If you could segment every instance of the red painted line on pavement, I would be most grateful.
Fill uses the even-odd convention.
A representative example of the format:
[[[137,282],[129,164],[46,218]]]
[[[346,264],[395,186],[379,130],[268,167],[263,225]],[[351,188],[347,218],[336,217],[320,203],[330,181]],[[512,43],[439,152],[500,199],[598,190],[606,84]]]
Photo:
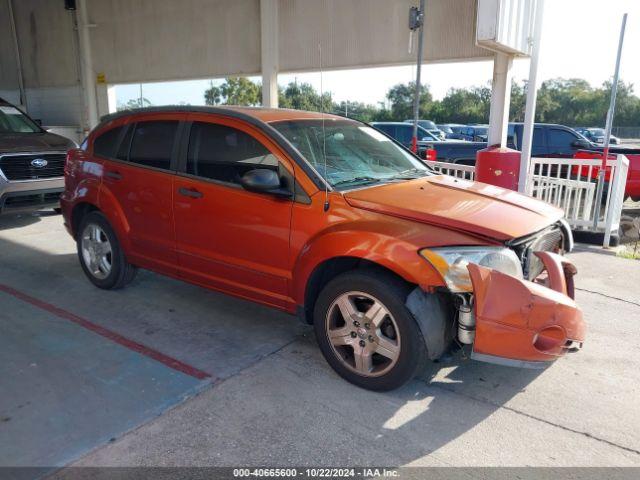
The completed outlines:
[[[56,306],[33,297],[4,284],[0,284],[0,291],[8,294],[18,299],[48,312],[58,317],[72,322],[129,349],[155,360],[171,368],[200,380],[212,378],[212,375],[164,354],[158,351],[139,343],[129,339],[117,333]]]

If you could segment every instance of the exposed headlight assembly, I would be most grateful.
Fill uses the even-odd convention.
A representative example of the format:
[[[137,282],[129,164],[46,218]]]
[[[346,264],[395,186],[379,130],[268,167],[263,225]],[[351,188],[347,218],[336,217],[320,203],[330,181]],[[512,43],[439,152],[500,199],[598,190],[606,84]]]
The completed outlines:
[[[472,284],[467,267],[469,263],[474,263],[500,272],[521,279],[523,278],[522,266],[516,254],[511,249],[500,247],[447,247],[443,248],[436,248],[424,249],[419,252],[422,257],[429,261],[440,274],[449,288],[453,292],[472,292]]]

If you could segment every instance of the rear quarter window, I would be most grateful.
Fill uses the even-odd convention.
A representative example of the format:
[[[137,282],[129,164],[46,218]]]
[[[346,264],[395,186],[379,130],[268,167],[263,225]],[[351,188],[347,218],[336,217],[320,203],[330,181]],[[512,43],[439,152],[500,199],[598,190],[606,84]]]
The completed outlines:
[[[176,120],[160,120],[156,121],[143,121],[136,124],[129,153],[129,162],[144,166],[168,170],[171,166],[171,159],[176,139],[179,122]]]
[[[123,128],[122,126],[118,126],[103,133],[96,137],[93,143],[93,153],[98,156],[108,158],[114,158],[115,156],[119,138]]]

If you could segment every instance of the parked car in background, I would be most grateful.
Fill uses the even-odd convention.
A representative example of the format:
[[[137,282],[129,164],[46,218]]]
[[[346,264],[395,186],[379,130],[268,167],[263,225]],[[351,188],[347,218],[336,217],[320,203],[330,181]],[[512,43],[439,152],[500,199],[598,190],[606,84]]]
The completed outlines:
[[[460,133],[462,139],[473,142],[486,142],[488,138],[488,125],[469,125],[461,128]]]
[[[461,131],[467,125],[457,124],[438,124],[437,126],[440,130],[444,132],[446,139],[459,140],[464,140],[463,134],[462,136]]]
[[[0,99],[0,214],[11,213],[18,213],[47,208],[59,208],[59,197],[64,187],[64,165],[67,150],[76,146],[74,142],[58,135],[48,133],[20,109],[10,103]]]
[[[376,129],[388,135],[400,143],[405,147],[410,149],[412,145],[413,131],[413,125],[405,122],[371,122],[370,125]],[[442,140],[418,125],[417,145],[418,149],[418,153],[421,158],[426,158],[427,143],[432,142],[441,142]],[[429,159],[435,159],[435,157]]]
[[[580,151],[602,152],[603,147],[591,142],[571,128],[562,125],[537,123],[534,127],[532,143],[532,156],[539,157],[564,158],[572,158]],[[422,148],[431,152],[431,156],[441,161],[471,165],[475,164],[477,151],[487,148],[487,142],[446,142],[423,143]],[[629,160],[629,168],[626,186],[626,196],[640,200],[640,149],[617,146],[610,149],[611,154],[620,153],[626,155]],[[522,150],[522,143],[523,123],[510,123],[508,127],[508,146],[517,150]],[[591,172],[593,179],[598,174],[594,168]]]
[[[590,141],[599,144],[603,144],[605,136],[605,129],[592,127],[592,128],[577,127],[573,129],[582,135]],[[620,144],[620,139],[612,135],[610,137],[610,144],[616,145]]]
[[[429,120],[418,120],[418,126],[419,126],[426,130],[431,134],[438,139],[443,140],[446,138],[444,133],[439,129],[433,121]],[[414,120],[410,119],[403,122],[413,124]]]
[[[391,390],[409,381],[427,359],[438,359],[454,344],[464,344],[474,359],[515,366],[543,366],[566,353],[579,350],[586,336],[582,312],[574,301],[571,276],[575,269],[560,254],[571,249],[573,237],[558,208],[519,194],[434,174],[418,158],[378,131],[362,123],[332,115],[291,110],[245,108],[169,107],[117,113],[104,118],[79,149],[69,151],[62,204],[65,226],[76,241],[79,261],[88,279],[100,289],[124,287],[141,267],[286,311],[313,324],[321,351],[332,368],[349,382],[373,390]],[[544,285],[535,281],[546,270],[549,278]]]

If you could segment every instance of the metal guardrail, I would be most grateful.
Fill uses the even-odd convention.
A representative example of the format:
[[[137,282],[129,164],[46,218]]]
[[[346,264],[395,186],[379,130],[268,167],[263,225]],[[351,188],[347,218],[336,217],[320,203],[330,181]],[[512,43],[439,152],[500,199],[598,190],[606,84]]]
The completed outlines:
[[[556,206],[564,211],[566,219],[573,229],[578,230],[593,231],[594,217],[598,216],[596,231],[604,232],[604,245],[609,246],[610,236],[619,230],[629,164],[625,155],[616,155],[614,159],[606,160],[606,175],[607,183],[603,205],[595,206],[595,197],[597,172],[603,162],[599,159],[549,158],[532,158],[525,191],[528,195]],[[437,161],[425,161],[427,165],[440,173],[463,179],[474,180],[476,167]]]

